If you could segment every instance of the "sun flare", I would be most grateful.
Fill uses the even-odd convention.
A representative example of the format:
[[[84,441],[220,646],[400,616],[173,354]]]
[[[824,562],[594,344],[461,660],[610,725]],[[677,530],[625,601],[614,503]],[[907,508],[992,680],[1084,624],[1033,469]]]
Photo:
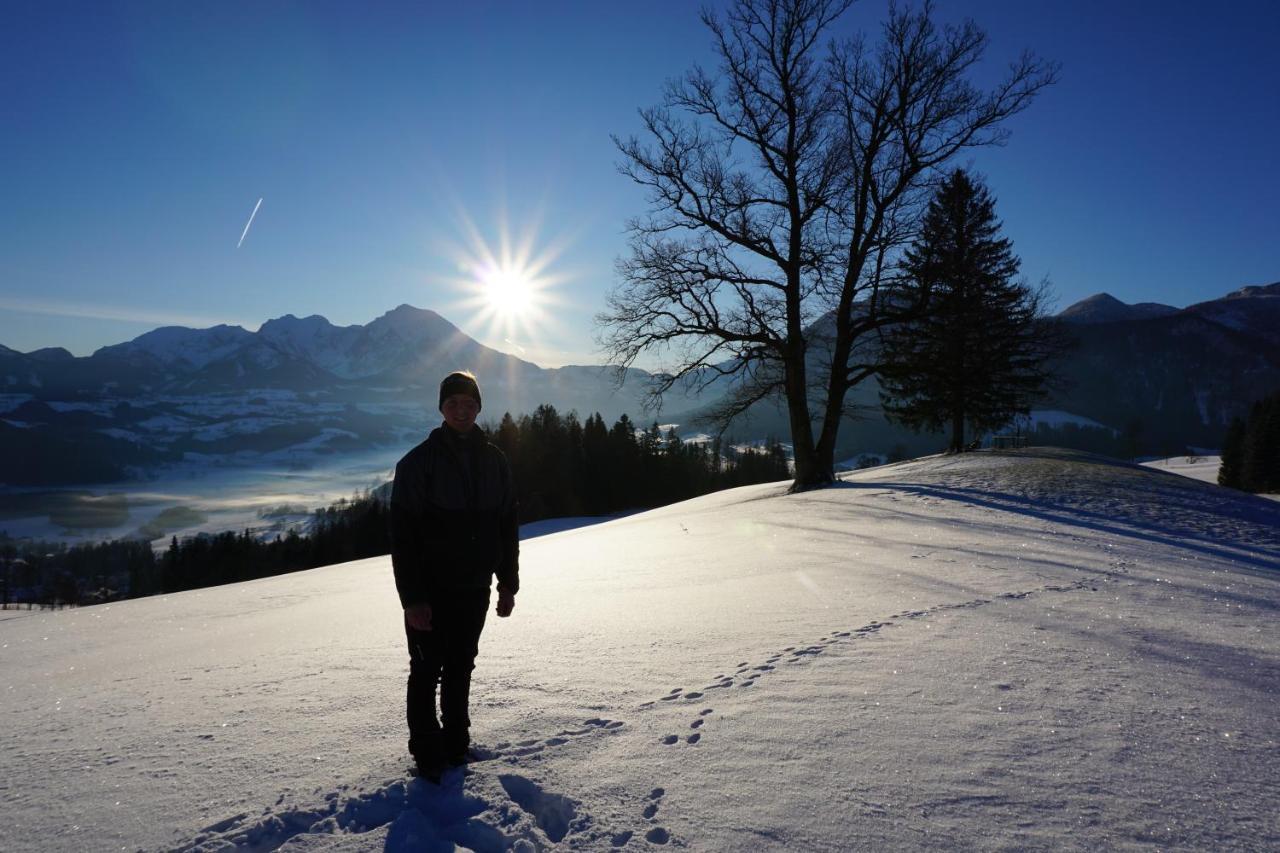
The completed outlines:
[[[469,215],[459,210],[458,221],[465,239],[461,244],[441,246],[456,263],[457,277],[451,281],[458,298],[454,305],[463,319],[463,328],[476,330],[478,340],[494,348],[528,358],[530,351],[548,351],[550,343],[564,334],[559,318],[565,300],[558,288],[570,278],[565,270],[555,268],[568,243],[568,238],[562,237],[539,246],[537,217],[533,218],[520,233],[513,233],[505,214],[496,215],[491,234],[485,235]]]

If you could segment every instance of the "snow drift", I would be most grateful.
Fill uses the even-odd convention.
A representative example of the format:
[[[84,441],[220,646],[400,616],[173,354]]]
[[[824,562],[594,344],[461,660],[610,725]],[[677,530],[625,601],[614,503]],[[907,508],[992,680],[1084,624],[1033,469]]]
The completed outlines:
[[[0,622],[4,698],[0,756],[5,849],[622,850],[883,850],[945,845],[976,849],[1202,848],[1273,849],[1280,844],[1280,724],[1274,711],[1280,679],[1280,505],[1174,475],[1066,451],[1037,450],[931,458],[850,474],[836,488],[787,496],[783,484],[749,487],[523,543],[523,590],[514,617],[487,626],[473,690],[473,733],[490,759],[447,774],[439,787],[409,777],[402,714],[406,656],[388,560],[380,558],[232,586],[56,613],[34,612]]]

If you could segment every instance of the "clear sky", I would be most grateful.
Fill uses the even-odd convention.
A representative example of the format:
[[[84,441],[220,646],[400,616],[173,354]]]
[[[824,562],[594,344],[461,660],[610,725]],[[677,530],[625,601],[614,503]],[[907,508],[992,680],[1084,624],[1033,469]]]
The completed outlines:
[[[643,193],[618,173],[610,135],[636,131],[636,108],[657,103],[663,81],[711,56],[695,2],[556,2],[92,2],[7,3],[0,49],[0,343],[19,350],[62,345],[80,356],[162,325],[259,324],[275,316],[320,314],[337,324],[365,323],[402,303],[435,309],[478,339],[546,366],[595,361],[592,320],[614,278],[613,260],[625,252],[625,221],[646,209]],[[1062,63],[1061,81],[1011,124],[1011,144],[964,160],[985,175],[1028,279],[1051,278],[1062,307],[1103,290],[1127,302],[1154,301],[1181,306],[1280,279],[1280,5],[1264,0],[1161,2],[1157,0],[937,0],[939,18],[972,17],[990,33],[991,74],[1025,48]],[[476,296],[489,260],[503,261],[503,244],[543,286],[540,307],[522,322],[499,322]],[[860,0],[843,28],[876,29],[887,4]]]

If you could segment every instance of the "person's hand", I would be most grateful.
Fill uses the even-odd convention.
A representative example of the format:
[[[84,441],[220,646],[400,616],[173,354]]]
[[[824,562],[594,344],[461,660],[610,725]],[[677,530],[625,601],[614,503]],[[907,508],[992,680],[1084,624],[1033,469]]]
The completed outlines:
[[[500,590],[497,603],[495,609],[497,616],[504,618],[510,616],[513,611],[515,604],[515,596],[511,593]]]
[[[410,607],[405,609],[405,616],[406,624],[411,628],[415,630],[428,632],[432,630],[432,610],[431,605],[423,604]]]

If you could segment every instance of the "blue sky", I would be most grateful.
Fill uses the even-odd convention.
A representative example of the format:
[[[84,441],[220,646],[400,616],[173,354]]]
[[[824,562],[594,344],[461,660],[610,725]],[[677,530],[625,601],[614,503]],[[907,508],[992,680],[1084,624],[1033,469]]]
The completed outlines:
[[[636,131],[636,108],[657,103],[663,81],[711,57],[695,4],[682,2],[479,2],[462,3],[22,3],[9,5],[0,39],[0,91],[6,128],[0,142],[0,342],[18,350],[62,345],[80,356],[165,324],[259,323],[282,314],[321,314],[338,324],[365,323],[404,302],[438,311],[478,339],[547,366],[596,361],[592,327],[625,248],[625,221],[646,208],[643,193],[618,173],[610,135]],[[1089,0],[938,0],[941,20],[971,16],[990,33],[990,74],[1027,47],[1062,64],[1061,81],[1013,122],[1010,144],[965,159],[986,176],[1028,279],[1051,278],[1061,307],[1103,290],[1127,302],[1154,301],[1183,306],[1247,285],[1280,281],[1280,63],[1280,10],[1269,2],[1093,2]],[[504,237],[545,284],[542,310],[525,322],[497,324],[476,300],[478,269],[486,255],[501,256]],[[886,4],[861,0],[843,25],[874,30]],[[258,199],[263,202],[241,246],[236,245]]]

